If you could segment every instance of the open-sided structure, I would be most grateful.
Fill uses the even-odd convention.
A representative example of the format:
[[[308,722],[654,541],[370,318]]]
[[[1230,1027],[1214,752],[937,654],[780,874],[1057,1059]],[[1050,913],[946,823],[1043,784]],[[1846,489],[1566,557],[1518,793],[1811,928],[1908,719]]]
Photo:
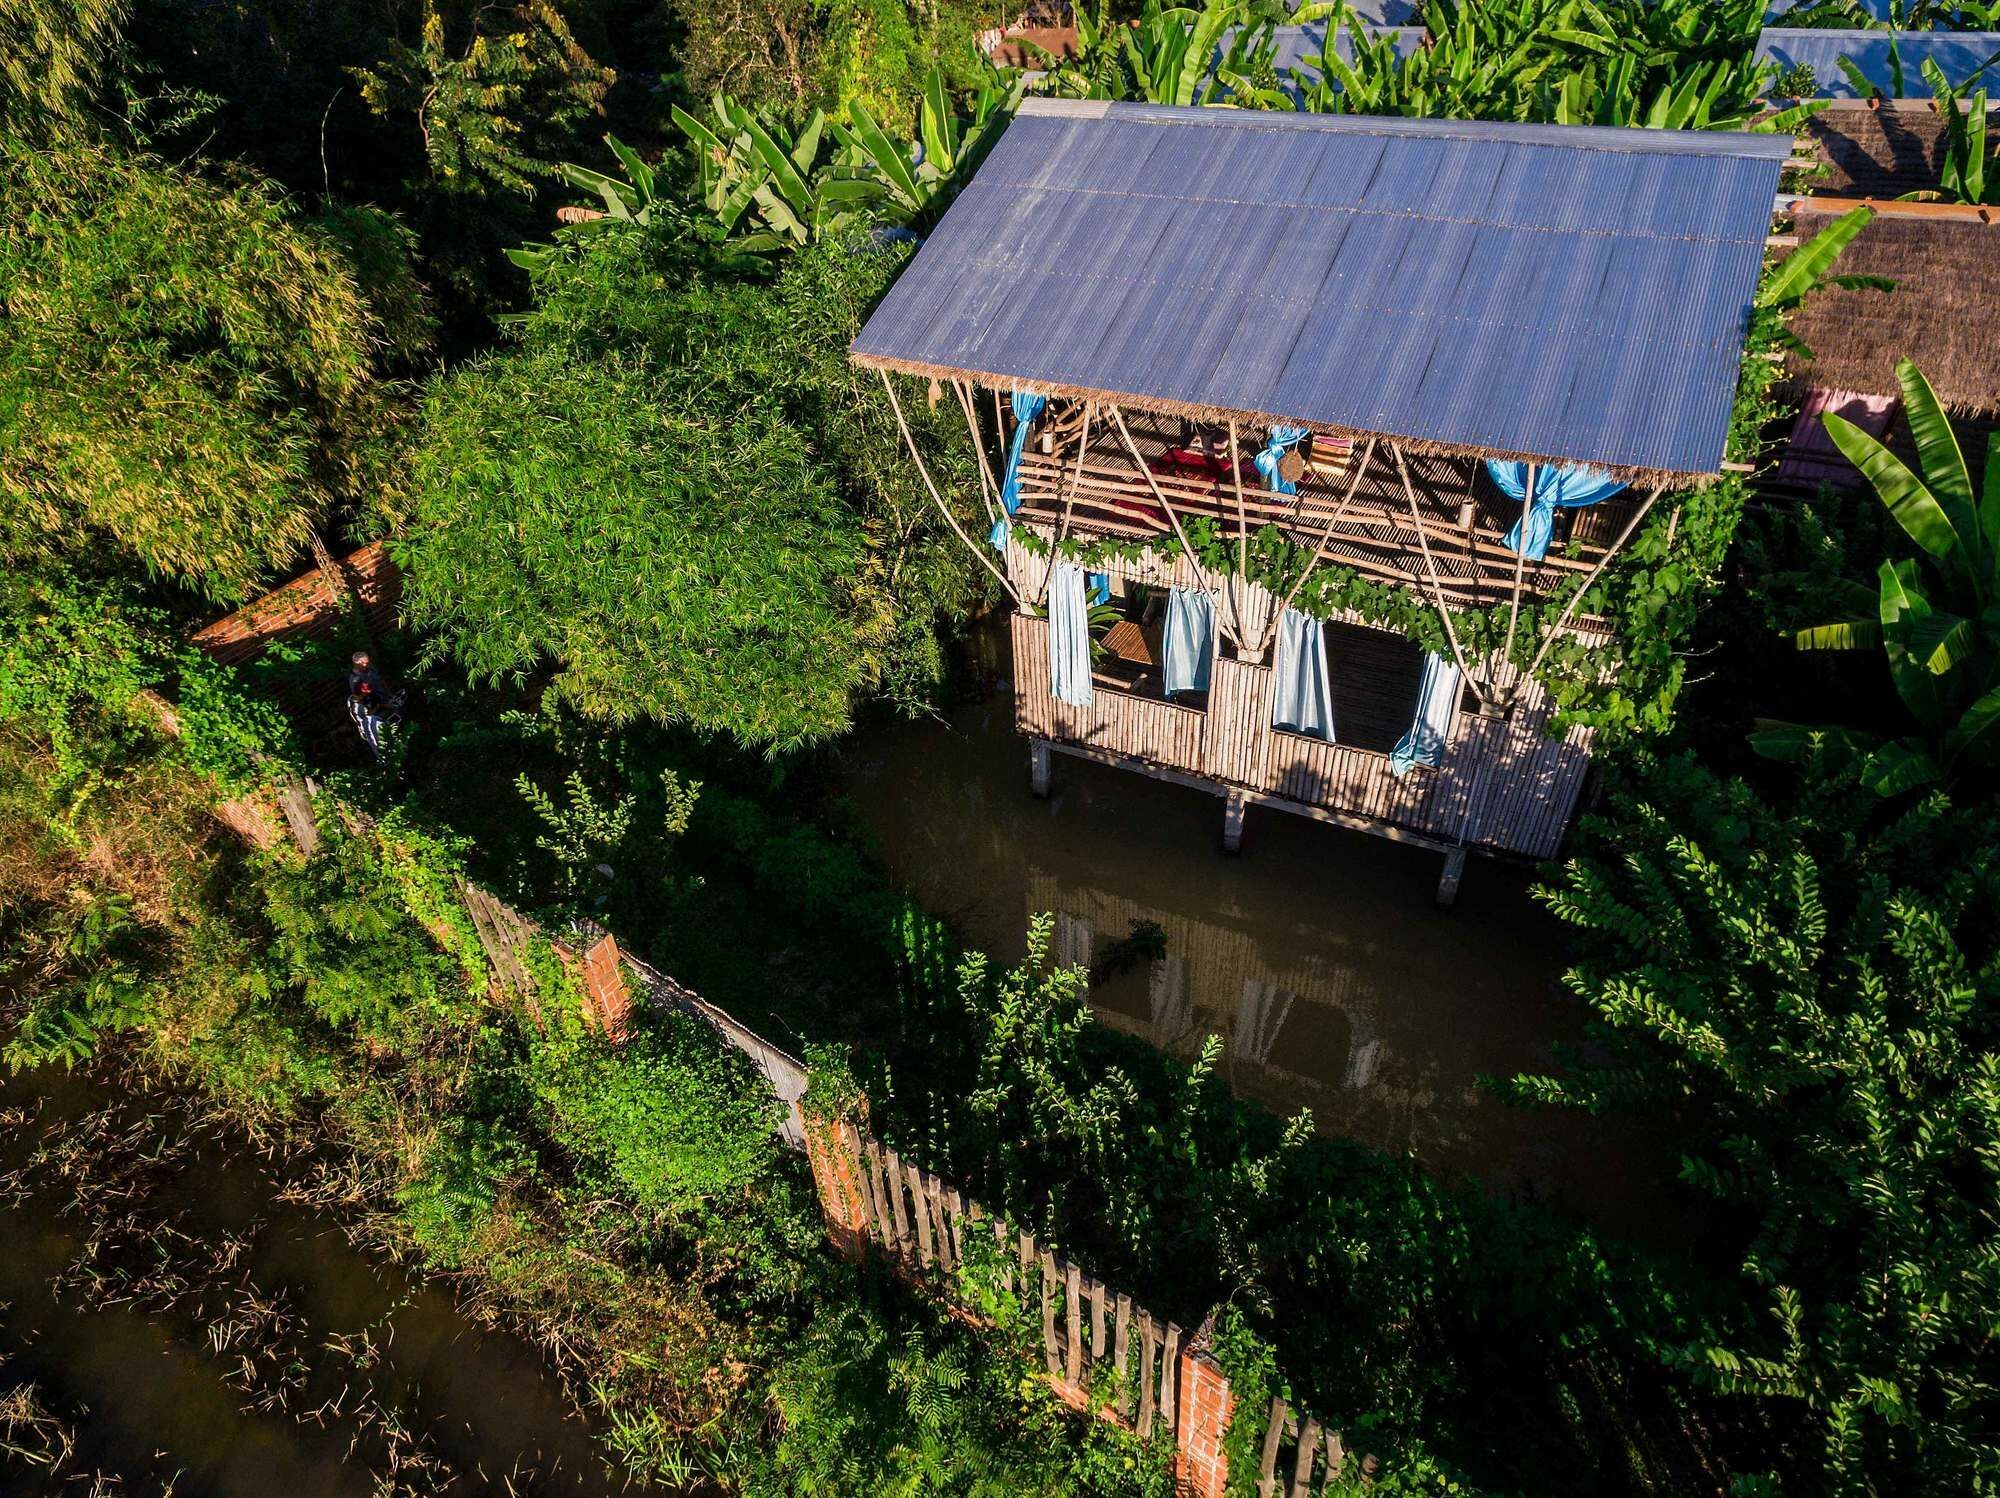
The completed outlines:
[[[960,407],[981,443],[986,537],[957,524],[1012,596],[1017,715],[1042,789],[1052,748],[1221,791],[1227,844],[1237,841],[1246,804],[1271,804],[1445,851],[1447,899],[1469,847],[1547,856],[1557,849],[1588,769],[1589,731],[1547,736],[1552,707],[1538,673],[1561,641],[1602,644],[1605,625],[1580,606],[1594,580],[1666,493],[1718,473],[1787,138],[1245,112],[1031,99],[872,317],[850,352],[898,396],[893,374],[921,376]],[[1471,613],[1506,618],[1505,638],[1479,651],[1462,627]]]

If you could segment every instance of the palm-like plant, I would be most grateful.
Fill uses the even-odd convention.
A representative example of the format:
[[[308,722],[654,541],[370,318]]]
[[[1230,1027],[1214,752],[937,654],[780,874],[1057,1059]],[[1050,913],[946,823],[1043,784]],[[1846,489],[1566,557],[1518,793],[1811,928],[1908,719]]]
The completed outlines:
[[[1951,85],[1934,59],[1926,58],[1921,67],[1946,128],[1939,189],[1906,193],[1905,198],[1916,200],[1939,200],[1971,204],[2000,203],[2000,174],[1988,177],[1991,154],[1987,139],[1988,93],[1981,87],[1966,100],[1965,91],[1989,68],[2000,60],[1998,55],[1957,86]]]
[[[1864,205],[1854,208],[1818,232],[1766,275],[1757,291],[1755,311],[1780,319],[1772,334],[1779,345],[1802,358],[1812,358],[1812,350],[1782,323],[1782,315],[1797,309],[1812,294],[1828,286],[1850,290],[1869,289],[1887,292],[1895,291],[1895,281],[1872,275],[1831,275],[1832,266],[1843,251],[1875,217],[1874,208]]]
[[[2000,763],[2000,643],[2000,444],[1990,444],[1977,488],[1945,411],[1915,362],[1905,359],[1896,369],[1923,476],[1914,473],[1881,442],[1836,414],[1823,418],[1831,438],[1868,480],[1891,515],[1923,554],[1919,558],[1884,559],[1874,589],[1852,584],[1849,616],[1799,631],[1794,639],[1802,650],[1882,650],[1896,693],[1917,724],[1917,733],[1893,738],[1853,729],[1766,723],[1752,739],[1759,752],[1781,759],[1860,757],[1864,782],[1885,797]]]
[[[1826,107],[1826,101],[1805,102],[1773,118],[1763,118],[1765,95],[1779,68],[1754,56],[1763,10],[1760,0],[1425,0],[1426,46],[1405,58],[1387,37],[1370,39],[1344,1],[1338,8],[1350,32],[1351,63],[1337,56],[1333,34],[1319,62],[1323,83],[1312,92],[1307,107],[1342,113],[1375,113],[1663,128],[1784,130]]]
[[[780,122],[718,93],[705,120],[675,106],[672,117],[694,147],[700,200],[730,232],[752,214],[762,227],[735,240],[736,248],[749,251],[800,247],[828,234],[846,232],[882,194],[882,185],[869,174],[844,161],[820,162],[827,120],[818,109],[793,133]]]
[[[1013,116],[1025,91],[1026,79],[1019,71],[1002,69],[990,64],[966,102],[967,111],[962,117],[948,94],[942,70],[934,68],[926,78],[921,97],[915,148],[890,138],[857,99],[850,103],[847,123],[833,122],[832,130],[844,149],[844,160],[864,167],[903,223],[928,224],[973,173]]]

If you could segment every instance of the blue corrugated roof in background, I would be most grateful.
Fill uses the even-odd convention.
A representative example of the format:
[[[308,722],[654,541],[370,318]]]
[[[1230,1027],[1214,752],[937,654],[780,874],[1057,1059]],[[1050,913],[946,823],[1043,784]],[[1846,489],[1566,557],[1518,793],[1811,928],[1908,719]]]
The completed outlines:
[[[853,343],[856,357],[894,367],[970,371],[1001,382],[1120,394],[1138,403],[1230,411],[1495,453],[1686,473],[1716,472],[1721,459],[1741,349],[1788,137],[1247,112],[1031,99]]]
[[[1837,60],[1846,55],[1883,94],[1894,95],[1891,43],[1901,57],[1904,94],[1927,100],[1932,94],[1922,75],[1922,62],[1927,57],[1935,60],[1948,82],[1956,88],[2000,55],[2000,32],[1890,32],[1872,30],[1792,29],[1766,28],[1761,34],[1758,53],[1784,66],[1810,66],[1814,71],[1817,96],[1837,98],[1860,97]],[[2000,82],[1998,71],[1987,75],[1989,88]]]

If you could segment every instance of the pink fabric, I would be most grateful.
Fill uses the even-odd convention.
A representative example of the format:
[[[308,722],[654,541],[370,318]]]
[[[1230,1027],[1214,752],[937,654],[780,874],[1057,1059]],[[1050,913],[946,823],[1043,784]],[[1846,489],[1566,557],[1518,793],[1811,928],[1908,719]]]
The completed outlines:
[[[1825,482],[1842,489],[1859,483],[1859,473],[1836,447],[1821,418],[1829,412],[1841,416],[1874,437],[1881,438],[1888,429],[1897,402],[1896,397],[1817,388],[1810,391],[1791,432],[1787,449],[1774,474],[1779,480],[1811,488]]]

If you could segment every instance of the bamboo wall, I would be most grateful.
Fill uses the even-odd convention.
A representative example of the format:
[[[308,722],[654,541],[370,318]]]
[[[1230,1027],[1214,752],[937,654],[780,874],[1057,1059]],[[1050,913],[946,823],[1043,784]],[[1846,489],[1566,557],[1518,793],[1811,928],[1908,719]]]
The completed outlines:
[[[1092,705],[1082,709],[1055,701],[1050,690],[1046,620],[1018,613],[1013,616],[1017,727],[1023,734],[1101,750],[1150,766],[1188,773],[1306,805],[1364,818],[1435,839],[1543,858],[1557,853],[1589,768],[1589,730],[1577,726],[1555,741],[1542,733],[1552,711],[1545,689],[1532,680],[1522,688],[1513,717],[1497,721],[1461,711],[1454,717],[1439,769],[1419,767],[1400,779],[1390,775],[1387,755],[1273,729],[1269,722],[1270,668],[1227,659],[1216,660],[1206,712],[1097,687]],[[1496,686],[1519,673],[1494,663]]]

